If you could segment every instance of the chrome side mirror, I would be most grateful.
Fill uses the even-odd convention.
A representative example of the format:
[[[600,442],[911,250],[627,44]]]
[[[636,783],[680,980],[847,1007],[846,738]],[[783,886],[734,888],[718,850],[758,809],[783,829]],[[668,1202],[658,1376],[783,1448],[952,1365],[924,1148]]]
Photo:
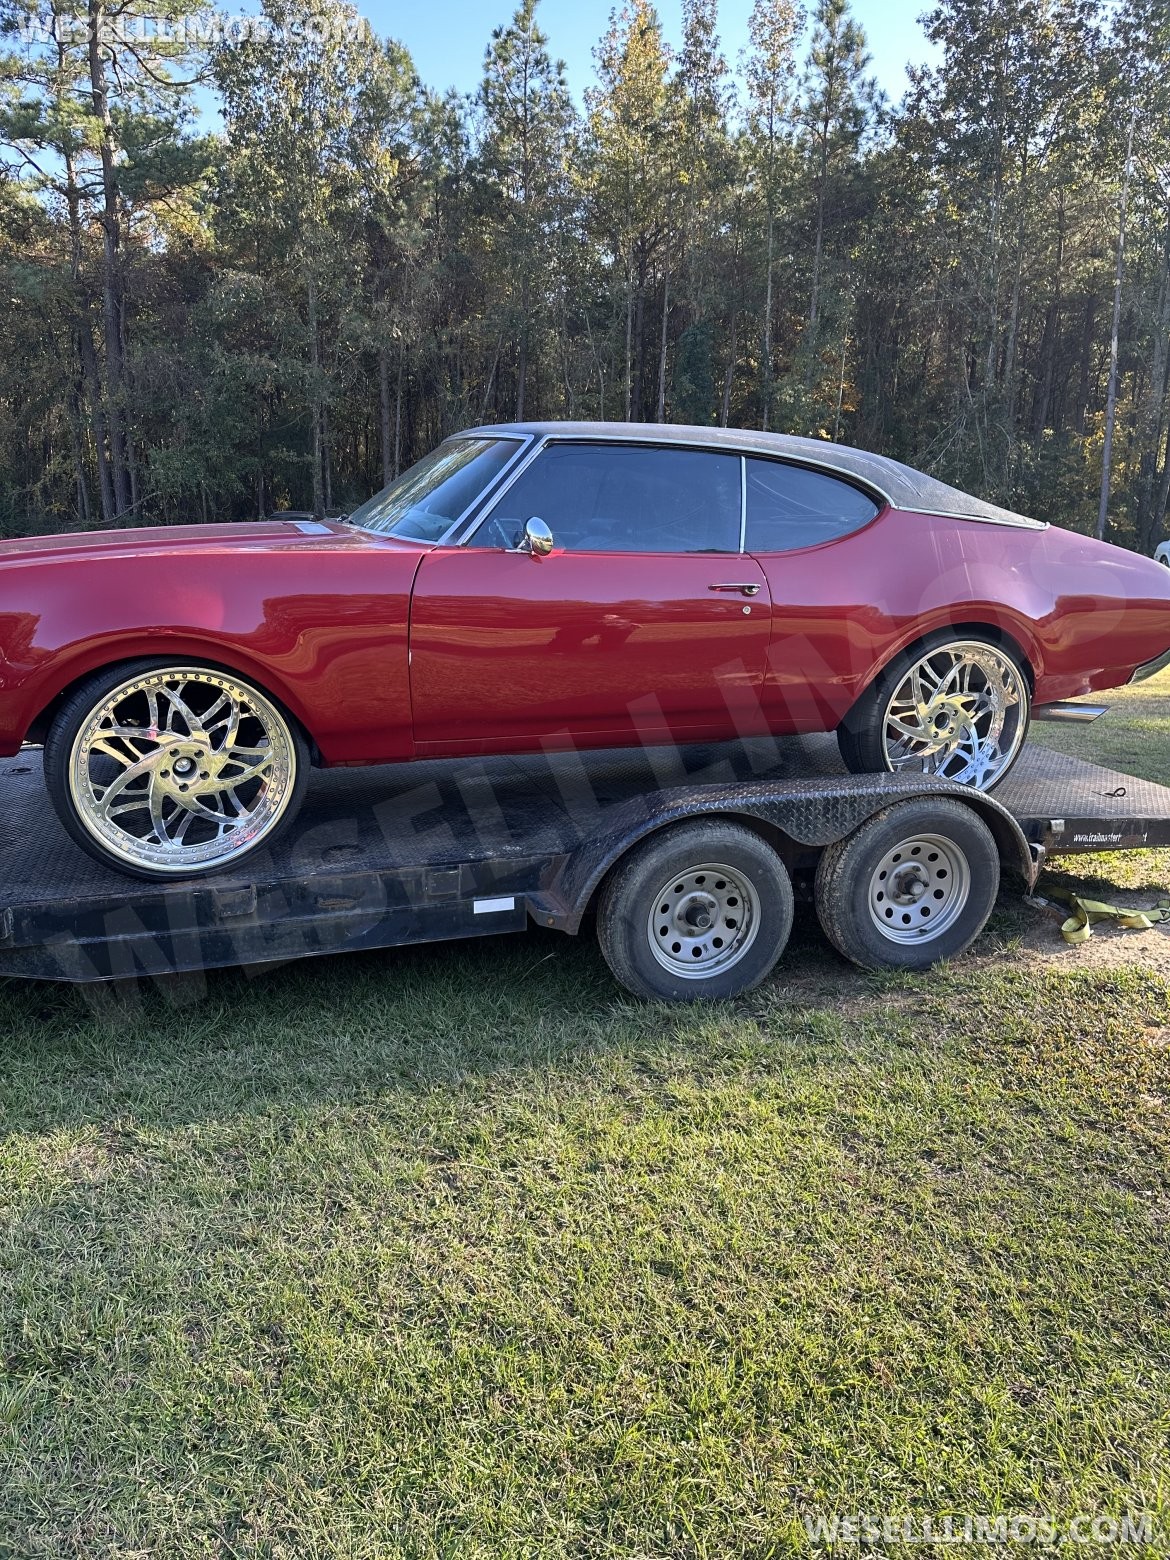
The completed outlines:
[[[520,543],[520,550],[539,558],[546,556],[553,550],[554,544],[553,534],[547,524],[538,516],[532,516],[525,522],[523,538]]]

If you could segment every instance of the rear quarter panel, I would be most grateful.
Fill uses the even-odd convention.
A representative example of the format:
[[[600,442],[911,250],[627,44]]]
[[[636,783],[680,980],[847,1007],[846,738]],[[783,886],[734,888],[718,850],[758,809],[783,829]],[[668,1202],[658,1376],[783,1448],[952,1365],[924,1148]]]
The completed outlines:
[[[841,540],[795,552],[757,556],[769,578],[774,615],[765,698],[770,723],[775,730],[833,729],[890,660],[928,633],[961,625],[997,628],[1019,648],[1033,673],[1036,702],[1048,702],[1124,683],[1136,666],[1170,648],[1170,572],[1140,556],[1055,527],[1039,530],[887,510],[863,530]]]

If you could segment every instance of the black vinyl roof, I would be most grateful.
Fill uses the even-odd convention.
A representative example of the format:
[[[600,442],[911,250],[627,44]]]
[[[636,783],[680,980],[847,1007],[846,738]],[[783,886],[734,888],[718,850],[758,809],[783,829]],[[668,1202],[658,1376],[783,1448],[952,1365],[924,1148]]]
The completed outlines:
[[[831,471],[865,484],[896,508],[921,513],[1040,529],[1046,524],[977,498],[895,460],[828,441],[749,430],[667,424],[612,422],[544,421],[484,425],[465,431],[484,436],[508,434],[536,437],[693,447],[785,459]]]

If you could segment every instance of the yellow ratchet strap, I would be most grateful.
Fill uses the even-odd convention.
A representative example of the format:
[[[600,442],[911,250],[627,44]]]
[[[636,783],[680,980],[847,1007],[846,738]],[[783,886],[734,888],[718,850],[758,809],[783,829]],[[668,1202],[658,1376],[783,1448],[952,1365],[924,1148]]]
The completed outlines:
[[[1142,910],[1114,905],[1107,902],[1084,897],[1072,891],[1056,888],[1047,888],[1044,893],[1047,898],[1067,904],[1073,913],[1062,924],[1061,933],[1067,943],[1076,944],[1086,941],[1091,935],[1093,924],[1109,921],[1124,929],[1147,930],[1170,921],[1170,899],[1148,909]]]

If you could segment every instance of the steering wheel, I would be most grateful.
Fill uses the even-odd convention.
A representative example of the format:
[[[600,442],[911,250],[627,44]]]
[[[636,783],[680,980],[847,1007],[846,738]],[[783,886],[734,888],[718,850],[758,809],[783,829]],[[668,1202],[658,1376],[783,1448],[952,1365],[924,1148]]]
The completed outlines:
[[[500,517],[492,516],[485,524],[484,530],[488,545],[498,546],[508,550],[515,550],[522,529],[518,522]]]

